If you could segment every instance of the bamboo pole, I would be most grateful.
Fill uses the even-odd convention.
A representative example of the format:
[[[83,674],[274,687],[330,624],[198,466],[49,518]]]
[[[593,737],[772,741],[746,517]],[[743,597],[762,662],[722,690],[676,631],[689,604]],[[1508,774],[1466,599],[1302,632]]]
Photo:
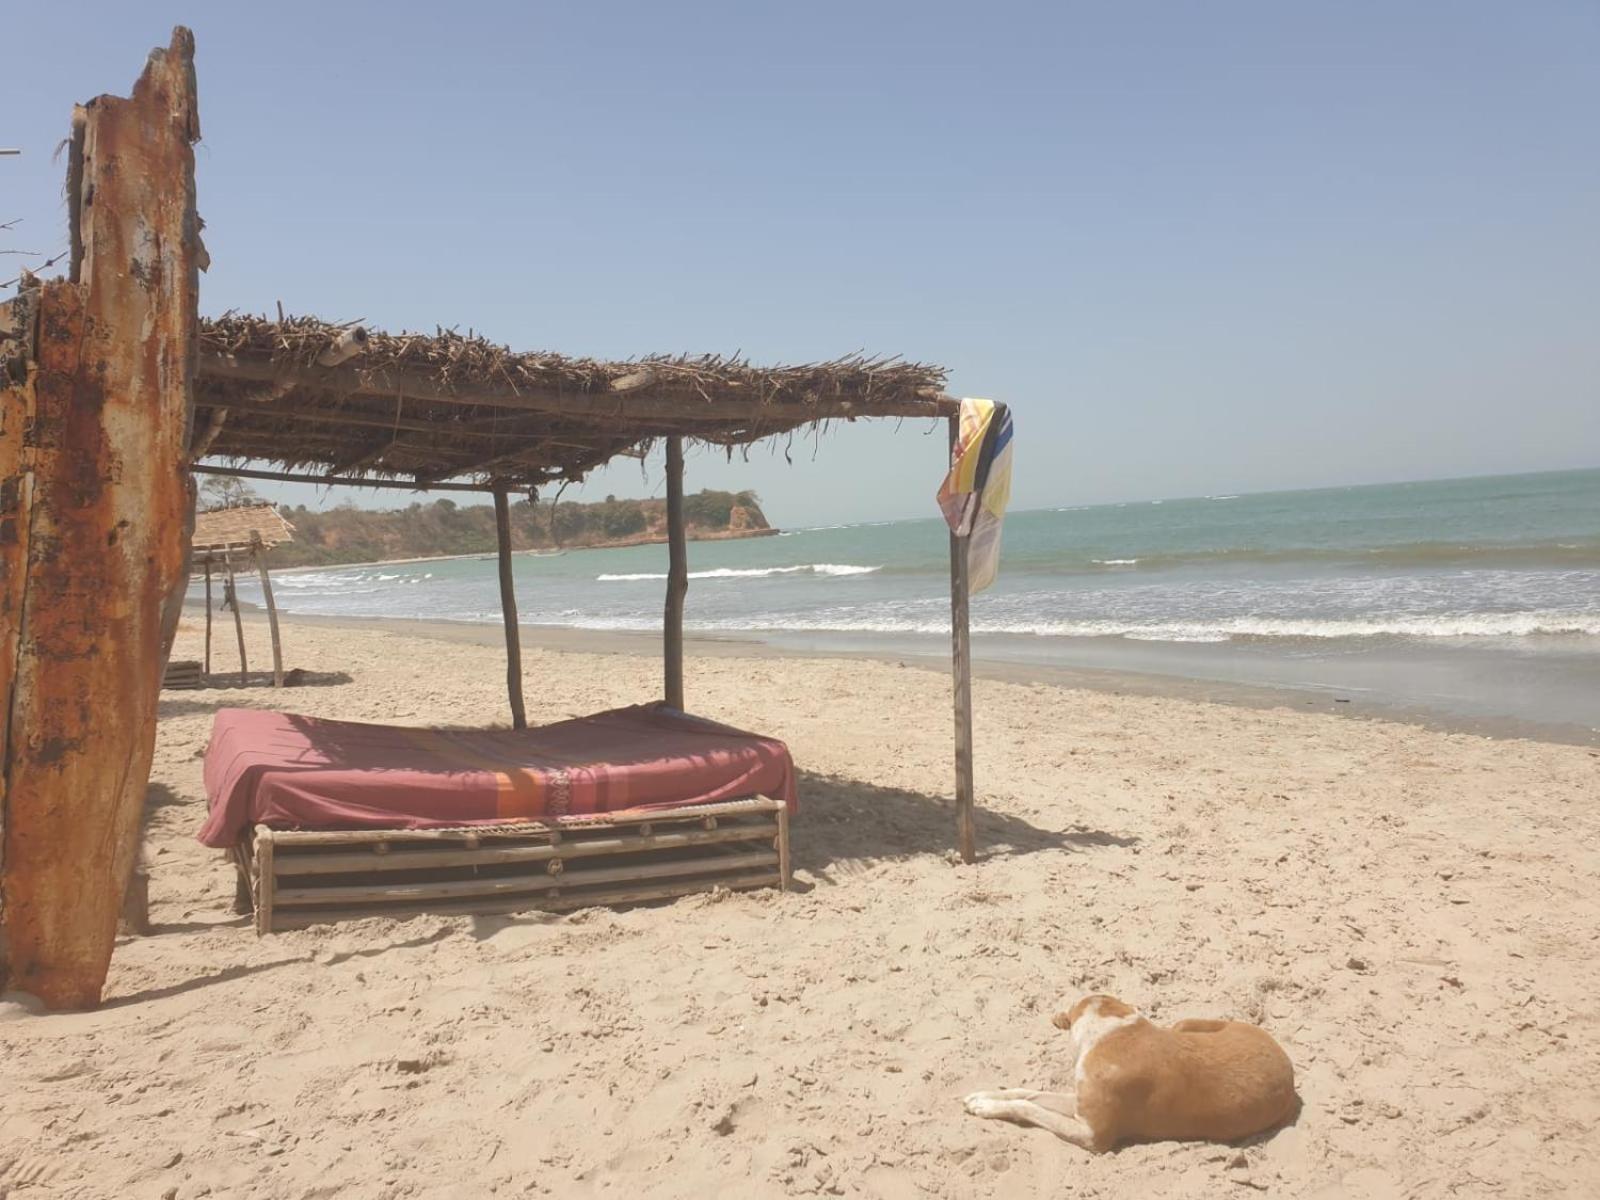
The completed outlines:
[[[273,684],[274,688],[283,688],[284,676],[279,624],[269,573],[264,561],[265,548],[259,534],[253,532],[252,537],[251,555],[259,571],[268,618],[272,649],[274,678]]]
[[[204,560],[205,584],[205,643],[204,666],[208,687],[211,669],[212,615],[212,557],[208,551]]]
[[[248,681],[248,664],[235,574],[228,549],[225,545],[223,549],[223,560],[226,577],[226,596],[231,598],[231,602],[240,657],[240,686],[246,686]]]
[[[683,614],[687,585],[686,533],[683,505],[683,452],[681,436],[667,438],[666,465],[669,567],[664,619],[664,646],[665,702],[669,707],[682,711],[684,707],[683,662]]]
[[[498,488],[493,491],[498,546],[499,578],[507,651],[507,682],[513,727],[518,730],[527,728],[523,694],[520,641],[514,585],[508,497],[505,488]]]
[[[956,788],[957,846],[963,863],[975,862],[974,793],[971,696],[971,670],[968,571],[968,538],[952,532],[950,536]],[[959,416],[951,416],[949,420],[949,439],[952,461],[959,439]]]

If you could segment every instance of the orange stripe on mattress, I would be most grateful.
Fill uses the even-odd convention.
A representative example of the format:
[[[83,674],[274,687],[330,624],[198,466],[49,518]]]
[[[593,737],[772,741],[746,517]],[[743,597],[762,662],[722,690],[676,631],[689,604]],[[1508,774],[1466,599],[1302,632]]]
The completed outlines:
[[[547,814],[545,801],[547,786],[544,772],[488,752],[447,731],[423,729],[406,729],[405,738],[420,748],[462,766],[492,774],[496,777],[496,816],[504,818],[536,818]]]

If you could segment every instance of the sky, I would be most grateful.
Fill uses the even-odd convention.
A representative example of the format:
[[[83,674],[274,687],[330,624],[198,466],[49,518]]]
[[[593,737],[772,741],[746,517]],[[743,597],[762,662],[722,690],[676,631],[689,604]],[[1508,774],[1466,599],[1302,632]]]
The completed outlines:
[[[1006,400],[1016,413],[1016,508],[1600,465],[1600,5],[1592,0],[1082,3],[474,3],[79,3],[15,6],[0,111],[0,182],[0,249],[59,253],[66,241],[58,146],[75,101],[130,88],[146,53],[180,21],[195,29],[202,129],[196,185],[213,267],[202,280],[201,311],[284,309],[400,330],[467,327],[514,347],[620,359],[653,352],[741,352],[757,362],[808,361],[863,349],[946,366],[951,393]],[[757,490],[773,523],[791,526],[930,515],[945,459],[942,427],[864,423],[727,461],[721,450],[691,453],[687,485]],[[568,490],[567,499],[661,494],[660,463],[623,462]],[[293,503],[404,505],[406,493],[261,487]],[[37,259],[0,255],[0,280]]]

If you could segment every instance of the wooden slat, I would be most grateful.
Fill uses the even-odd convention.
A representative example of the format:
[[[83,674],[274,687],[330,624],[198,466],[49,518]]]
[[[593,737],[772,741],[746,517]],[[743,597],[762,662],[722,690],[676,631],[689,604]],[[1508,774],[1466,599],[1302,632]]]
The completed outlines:
[[[667,825],[676,822],[697,821],[707,816],[734,817],[772,813],[783,807],[783,802],[765,797],[651,811],[641,810],[550,819],[547,823],[495,824],[447,829],[308,830],[274,831],[258,825],[256,830],[273,832],[280,845],[350,845],[384,841],[399,842],[432,842],[458,840],[465,836],[484,838],[499,836],[519,837],[552,832],[570,836],[590,830],[601,832],[613,827],[635,824]]]
[[[624,867],[589,870],[575,868],[556,874],[538,874],[415,883],[372,884],[274,888],[274,903],[279,906],[301,906],[310,904],[414,901],[434,898],[447,899],[547,891],[553,889],[567,891],[586,886],[738,870],[777,865],[780,857],[773,850],[709,857],[634,864]]]
[[[779,836],[779,827],[775,822],[746,825],[724,825],[715,830],[693,830],[628,837],[607,837],[581,841],[574,839],[551,845],[509,846],[484,846],[475,850],[403,850],[380,854],[373,851],[292,854],[280,840],[277,866],[279,877],[497,865],[525,862],[541,862],[556,858],[567,860],[616,854],[641,853],[694,846],[771,840]]]
[[[275,842],[270,834],[257,837],[255,847],[255,924],[258,935],[270,932],[275,928],[272,919],[276,897]]]
[[[509,900],[486,900],[463,902],[445,902],[407,908],[340,908],[324,910],[298,909],[284,913],[273,921],[273,931],[286,931],[318,925],[383,916],[401,916],[419,913],[443,915],[487,915],[514,914],[533,911],[559,912],[594,907],[604,907],[677,898],[707,891],[713,886],[733,890],[746,890],[778,886],[776,872],[760,872],[706,881],[696,880],[664,885],[606,890],[574,896],[531,896]]]

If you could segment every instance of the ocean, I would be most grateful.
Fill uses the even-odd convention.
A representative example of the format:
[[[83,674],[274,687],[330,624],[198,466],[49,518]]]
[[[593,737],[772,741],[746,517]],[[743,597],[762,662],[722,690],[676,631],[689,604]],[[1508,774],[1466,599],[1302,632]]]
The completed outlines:
[[[1267,687],[1332,690],[1381,704],[1595,730],[1600,727],[1600,470],[1244,495],[1223,495],[1017,512],[1007,518],[1001,578],[972,602],[974,653],[981,660],[1068,668],[1100,668]],[[792,529],[770,538],[691,544],[686,624],[691,631],[760,639],[793,648],[909,654],[945,654],[948,640],[948,550],[944,525],[934,518]],[[288,612],[331,616],[500,621],[494,561],[459,559],[277,573],[277,603]],[[666,547],[646,546],[516,558],[519,610],[524,624],[600,630],[654,630],[661,623]],[[259,589],[241,581],[243,598],[259,600]]]

